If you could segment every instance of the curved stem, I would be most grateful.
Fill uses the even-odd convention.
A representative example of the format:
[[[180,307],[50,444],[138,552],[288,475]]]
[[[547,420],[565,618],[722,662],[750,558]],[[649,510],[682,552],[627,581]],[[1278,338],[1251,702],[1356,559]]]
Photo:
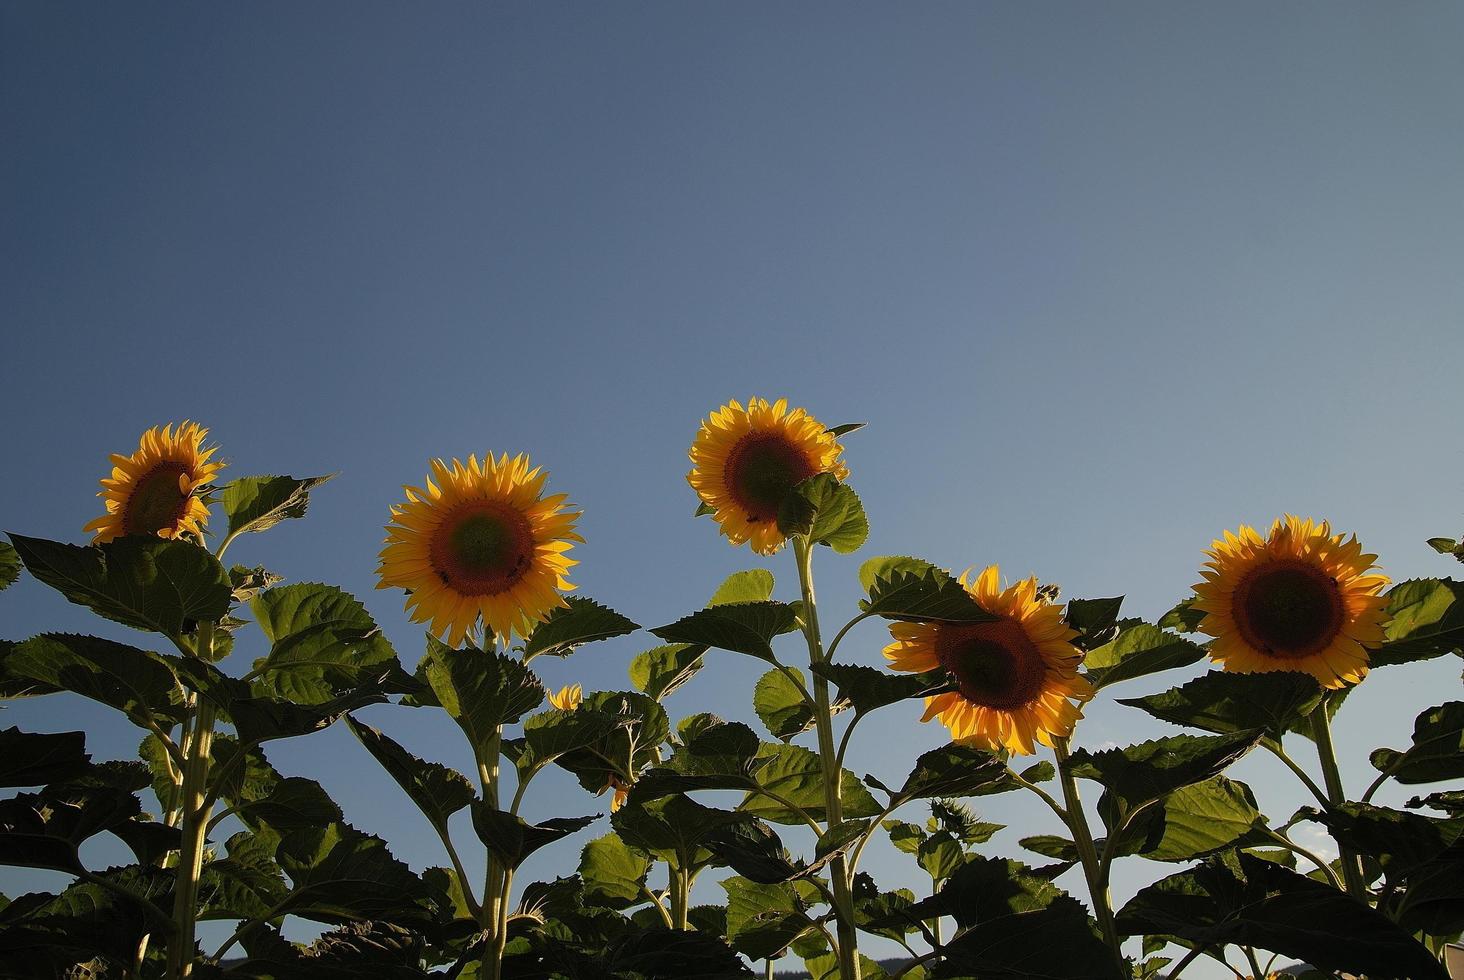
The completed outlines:
[[[824,776],[825,812],[827,825],[832,827],[842,822],[841,771],[837,766],[828,681],[811,669],[820,760]],[[861,980],[850,882],[843,854],[830,863],[837,933],[841,980]],[[827,662],[820,633],[813,579],[811,546],[807,535],[798,535],[793,538],[803,602],[804,633],[810,657],[810,668]]]
[[[1084,870],[1095,915],[1105,939],[1117,961],[1122,962],[1121,946],[1111,909],[1111,901],[1104,885],[1097,853],[1081,803],[1076,783],[1069,764],[1068,739],[1060,737],[1053,740],[1067,817],[1065,821],[1073,835]]]
[[[1260,744],[1286,765],[1299,779],[1324,807],[1329,804],[1327,796],[1315,782],[1284,750],[1281,743],[1268,737],[1263,739]]]
[[[1312,729],[1327,790],[1327,805],[1329,810],[1346,802],[1345,791],[1342,784],[1331,734],[1327,699],[1311,712]],[[1342,841],[1338,841],[1341,867],[1347,892],[1359,900],[1366,902],[1366,891],[1356,855]]]
[[[848,632],[857,624],[871,617],[874,614],[861,612],[842,627],[828,646],[825,659],[825,663],[832,663],[836,651],[840,643]]]
[[[1313,852],[1295,843],[1288,837],[1270,828],[1265,828],[1266,832],[1271,839],[1284,848],[1306,858],[1315,864],[1326,876],[1332,885],[1339,890],[1345,890],[1343,884],[1337,877],[1330,864]]]
[[[642,883],[641,888],[642,894],[649,900],[660,915],[667,929],[674,928],[672,919],[661,899],[659,895],[653,891],[646,885]]]
[[[1040,797],[1065,825],[1069,823],[1068,811],[1049,794],[1039,786],[1027,780],[1013,770],[1007,769],[1011,776],[1017,783]]]
[[[1207,946],[1203,945],[1197,945],[1189,950],[1168,973],[1169,980],[1174,980],[1179,977],[1180,973],[1195,960],[1206,952]]]

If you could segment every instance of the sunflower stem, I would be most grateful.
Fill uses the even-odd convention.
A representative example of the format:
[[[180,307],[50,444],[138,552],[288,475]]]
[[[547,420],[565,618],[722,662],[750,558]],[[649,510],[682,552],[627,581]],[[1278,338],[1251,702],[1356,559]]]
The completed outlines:
[[[1095,916],[1106,941],[1118,962],[1122,963],[1121,943],[1116,930],[1108,890],[1104,882],[1099,860],[1069,761],[1068,738],[1055,736],[1053,742],[1063,793],[1066,817],[1065,821],[1073,835],[1084,871]]]
[[[833,827],[842,822],[841,775],[832,727],[831,703],[827,679],[811,669],[819,752],[823,774],[826,826]],[[850,885],[845,858],[841,853],[830,865],[841,980],[860,980],[860,967]],[[807,534],[793,537],[793,546],[798,569],[803,602],[804,633],[808,648],[811,668],[826,662],[819,627],[812,571],[812,548]]]
[[[198,888],[211,808],[207,793],[207,781],[211,757],[215,711],[213,705],[200,698],[195,703],[179,794],[181,840],[174,893],[173,921],[175,932],[168,945],[167,976],[172,980],[183,980],[193,974]],[[196,650],[201,659],[210,659],[213,649],[214,623],[200,623]]]
[[[1330,728],[1330,699],[1324,699],[1311,713],[1312,730],[1325,783],[1329,810],[1347,802],[1341,778]],[[1367,893],[1356,855],[1344,842],[1338,841],[1341,868],[1347,892],[1360,901],[1367,903]]]
[[[504,913],[507,903],[506,885],[511,883],[511,878],[490,847],[487,851],[485,862],[484,896],[479,915],[479,925],[492,936],[485,949],[484,963],[485,971],[492,980],[499,980],[503,948],[500,923],[505,920]],[[481,789],[485,805],[495,810],[499,809],[499,778],[502,734],[502,725],[498,725],[477,759]]]

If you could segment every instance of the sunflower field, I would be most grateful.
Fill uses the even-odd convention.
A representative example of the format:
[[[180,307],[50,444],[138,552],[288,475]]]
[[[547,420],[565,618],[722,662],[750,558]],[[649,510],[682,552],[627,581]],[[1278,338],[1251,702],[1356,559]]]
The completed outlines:
[[[724,404],[702,420],[689,449],[695,512],[727,543],[784,565],[798,596],[775,600],[775,574],[762,566],[727,577],[702,608],[653,628],[574,590],[579,509],[523,454],[436,460],[387,512],[377,585],[425,628],[425,639],[387,638],[362,600],[328,584],[286,582],[277,569],[228,563],[235,539],[302,518],[325,477],[237,476],[192,421],[147,430],[132,453],[112,456],[86,544],[13,534],[0,547],[0,588],[26,574],[133,635],[133,642],[59,632],[0,640],[0,697],[81,696],[113,709],[138,729],[136,758],[112,760],[83,732],[0,731],[0,863],[58,872],[71,882],[57,893],[7,893],[0,911],[0,977],[261,980],[769,977],[792,966],[819,980],[1058,978],[1261,977],[1298,962],[1309,976],[1444,978],[1446,947],[1464,932],[1464,700],[1422,689],[1411,745],[1373,751],[1371,785],[1344,787],[1331,726],[1368,673],[1464,653],[1464,583],[1445,577],[1393,583],[1356,537],[1319,520],[1279,514],[1271,527],[1220,529],[1186,598],[1155,623],[1127,616],[1116,597],[1069,598],[1038,578],[1008,579],[995,564],[950,571],[910,555],[853,558],[863,596],[854,610],[819,605],[815,558],[858,553],[870,526],[842,445],[861,425],[829,425],[783,400]],[[419,873],[392,855],[391,842],[357,829],[319,782],[275,767],[302,738],[343,725],[416,807],[439,845],[440,863]],[[882,782],[851,756],[851,734],[877,710],[915,699],[949,744],[911,757],[904,777]],[[546,689],[534,662],[646,629],[623,690]],[[468,773],[413,753],[357,712],[445,712],[475,762]],[[762,662],[749,702],[762,728],[697,711],[694,679],[707,658],[735,655]],[[1175,728],[1166,738],[1095,750],[1070,744],[1095,699],[1112,699]],[[1294,813],[1277,812],[1226,770],[1251,752],[1273,756],[1310,800]],[[979,816],[979,800],[1009,793],[1064,830],[991,843],[1002,827]],[[903,853],[926,888],[886,887],[860,866],[871,841]],[[557,815],[532,822],[522,814],[540,774],[568,772],[584,795],[547,801]],[[882,632],[883,663],[856,663],[844,641],[861,624]],[[1116,908],[1110,883],[1117,863],[1143,867],[1149,884]],[[578,853],[577,873],[541,880],[534,856],[558,848]],[[103,834],[125,848],[126,864],[92,867],[82,851]],[[1157,695],[1123,698],[1124,683],[1172,672],[1174,684]],[[1439,537],[1428,542],[1445,572],[1464,544]],[[234,642],[254,632],[266,655],[241,663]],[[1373,802],[1382,787],[1417,793],[1399,808]]]

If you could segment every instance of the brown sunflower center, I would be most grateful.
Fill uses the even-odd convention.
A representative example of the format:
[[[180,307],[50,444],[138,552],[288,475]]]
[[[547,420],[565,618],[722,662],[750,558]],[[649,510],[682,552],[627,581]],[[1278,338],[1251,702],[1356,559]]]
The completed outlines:
[[[753,433],[742,438],[729,452],[724,469],[725,482],[738,506],[747,512],[749,522],[774,520],[781,505],[791,489],[819,471],[807,455],[780,433]]]
[[[535,546],[531,526],[523,514],[508,506],[493,502],[475,502],[460,506],[446,517],[433,536],[429,550],[432,567],[445,584],[462,594],[475,596],[499,594],[513,587],[531,567]]]
[[[936,657],[957,683],[961,696],[968,701],[990,708],[1009,710],[1029,704],[1042,692],[1046,671],[1046,664],[1040,652],[1019,623],[1008,618],[977,624],[943,624],[938,627],[935,642]]]
[[[1263,564],[1243,577],[1234,590],[1233,613],[1238,630],[1250,646],[1282,659],[1293,659],[1308,656],[1326,647],[1342,628],[1345,610],[1341,592],[1335,580],[1324,571],[1304,561],[1289,559]]]
[[[153,535],[162,530],[176,530],[180,522],[186,516],[190,497],[179,489],[179,476],[189,472],[189,468],[185,463],[165,461],[157,464],[139,478],[127,499],[123,519],[123,533],[129,535]]]

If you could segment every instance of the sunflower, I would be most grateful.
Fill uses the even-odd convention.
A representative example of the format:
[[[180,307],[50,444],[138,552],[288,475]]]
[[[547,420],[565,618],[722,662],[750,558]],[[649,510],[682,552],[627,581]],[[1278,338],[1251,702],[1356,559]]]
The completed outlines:
[[[209,513],[200,493],[226,464],[209,461],[218,447],[202,448],[208,430],[186,420],[177,426],[152,427],[142,434],[137,451],[130,456],[111,454],[112,476],[100,480],[107,513],[86,524],[83,530],[95,532],[94,543],[104,543],[126,535],[151,535],[171,539],[186,533],[201,535]]]
[[[788,412],[785,398],[770,404],[763,398],[750,398],[746,409],[735,399],[711,414],[702,424],[689,453],[693,466],[687,479],[733,545],[749,541],[754,551],[768,556],[781,548],[786,540],[777,525],[778,510],[793,488],[816,474],[830,473],[843,482],[849,473],[839,458],[844,449],[823,424],[800,408]]]
[[[565,495],[542,496],[547,473],[530,467],[528,456],[488,455],[481,463],[471,455],[467,462],[434,460],[424,489],[405,486],[406,502],[392,507],[385,547],[381,550],[378,588],[401,587],[409,592],[406,605],[414,622],[430,622],[430,630],[456,647],[480,619],[498,637],[524,636],[553,609],[567,605],[558,592],[574,589],[564,576],[576,562],[565,555],[575,541],[584,541],[573,529],[580,512],[565,508]]]
[[[603,795],[606,791],[613,790],[611,801],[611,812],[613,813],[619,810],[627,800],[630,787],[629,783],[623,782],[616,774],[610,774],[606,782],[596,795]]]
[[[992,564],[970,583],[964,573],[959,579],[981,608],[998,618],[982,623],[893,623],[890,628],[895,641],[882,651],[894,670],[920,672],[944,668],[958,690],[928,697],[922,722],[937,717],[950,729],[953,740],[1024,754],[1035,753],[1035,743],[1051,746],[1053,737],[1068,737],[1081,713],[1078,703],[1091,698],[1094,689],[1078,671],[1083,655],[1070,641],[1078,634],[1062,621],[1059,609],[1039,594],[1037,580],[1032,577],[1002,590],[998,566]]]
[[[1382,642],[1386,599],[1379,594],[1390,580],[1373,571],[1377,555],[1365,554],[1355,536],[1333,535],[1329,525],[1289,515],[1274,522],[1266,539],[1249,525],[1214,541],[1201,574],[1205,580],[1195,586],[1195,608],[1206,614],[1198,629],[1216,638],[1209,647],[1210,657],[1228,671],[1247,673],[1285,671],[1308,673],[1329,689],[1359,682],[1368,671],[1368,648]]]
[[[553,707],[562,711],[575,711],[583,701],[582,686],[576,683],[562,688],[557,692],[548,693],[548,699]]]

